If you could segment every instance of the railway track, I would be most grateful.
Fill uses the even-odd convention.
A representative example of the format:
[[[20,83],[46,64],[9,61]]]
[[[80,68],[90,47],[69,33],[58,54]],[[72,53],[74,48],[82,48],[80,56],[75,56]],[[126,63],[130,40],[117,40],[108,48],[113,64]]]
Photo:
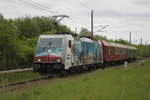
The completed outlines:
[[[25,84],[34,82],[47,79],[52,79],[53,78],[63,76],[59,74],[48,74],[50,75],[45,75],[42,77],[29,80],[26,80],[13,83],[8,84],[1,86],[0,87],[1,88],[9,88],[10,87],[17,86]],[[146,60],[144,59],[137,59],[135,62]],[[13,71],[11,72],[15,72],[17,71]],[[113,64],[112,67],[114,66]],[[106,66],[109,67],[111,66]],[[82,73],[84,73],[83,71]],[[70,73],[69,75],[71,75]],[[99,67],[99,69],[100,69],[100,68]],[[87,71],[86,70],[86,72],[87,72]]]
[[[49,79],[56,77],[56,75],[46,75],[44,76],[39,78],[35,78],[30,80],[26,80],[13,83],[7,84],[0,86],[0,90],[2,88],[7,88],[11,87],[25,84],[38,81],[42,80]]]
[[[57,73],[58,74],[51,74],[47,75],[47,74],[42,77],[39,78],[35,78],[30,80],[25,80],[21,81],[8,84],[5,84],[1,86],[0,85],[0,89],[7,88],[9,88],[17,86],[19,87],[21,85],[25,85],[25,84],[37,82],[42,80],[51,79],[58,77],[65,77],[75,75],[77,75],[77,72],[76,74],[74,73],[75,74],[70,74],[68,73],[67,75],[63,75],[61,72],[61,74]],[[84,71],[84,72],[80,72],[80,73],[78,71],[78,74],[82,74],[85,72],[87,72],[89,71]],[[99,67],[99,69],[100,69],[100,68]],[[91,71],[91,70],[90,69],[90,71]],[[94,71],[94,70],[93,69],[93,71]]]
[[[32,71],[34,69],[32,68],[25,68],[21,69],[17,69],[4,71],[0,71],[0,75],[3,74],[7,74],[12,73],[21,72]]]

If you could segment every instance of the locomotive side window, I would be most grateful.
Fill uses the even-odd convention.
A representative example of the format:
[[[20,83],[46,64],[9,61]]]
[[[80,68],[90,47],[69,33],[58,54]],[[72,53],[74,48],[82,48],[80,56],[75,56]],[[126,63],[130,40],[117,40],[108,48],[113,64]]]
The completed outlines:
[[[69,40],[69,48],[71,48],[71,40]]]

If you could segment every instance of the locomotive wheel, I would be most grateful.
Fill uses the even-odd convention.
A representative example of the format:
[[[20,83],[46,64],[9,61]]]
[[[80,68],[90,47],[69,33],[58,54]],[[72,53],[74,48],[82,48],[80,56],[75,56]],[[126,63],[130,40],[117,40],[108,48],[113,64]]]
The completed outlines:
[[[68,70],[62,70],[61,73],[62,78],[63,77],[67,77],[69,75]]]

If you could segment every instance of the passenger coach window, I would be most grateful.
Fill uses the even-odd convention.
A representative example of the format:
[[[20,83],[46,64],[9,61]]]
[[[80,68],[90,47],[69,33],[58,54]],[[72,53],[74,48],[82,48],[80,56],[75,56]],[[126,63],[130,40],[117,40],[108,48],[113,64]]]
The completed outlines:
[[[108,55],[111,55],[111,47],[108,47]]]

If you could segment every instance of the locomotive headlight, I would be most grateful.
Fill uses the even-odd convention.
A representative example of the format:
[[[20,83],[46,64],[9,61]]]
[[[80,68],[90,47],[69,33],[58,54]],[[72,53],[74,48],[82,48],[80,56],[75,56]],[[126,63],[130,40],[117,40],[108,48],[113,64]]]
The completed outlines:
[[[60,57],[58,60],[57,58],[57,62],[60,62],[61,61]]]
[[[40,60],[42,59],[37,59],[38,62],[42,61]]]

